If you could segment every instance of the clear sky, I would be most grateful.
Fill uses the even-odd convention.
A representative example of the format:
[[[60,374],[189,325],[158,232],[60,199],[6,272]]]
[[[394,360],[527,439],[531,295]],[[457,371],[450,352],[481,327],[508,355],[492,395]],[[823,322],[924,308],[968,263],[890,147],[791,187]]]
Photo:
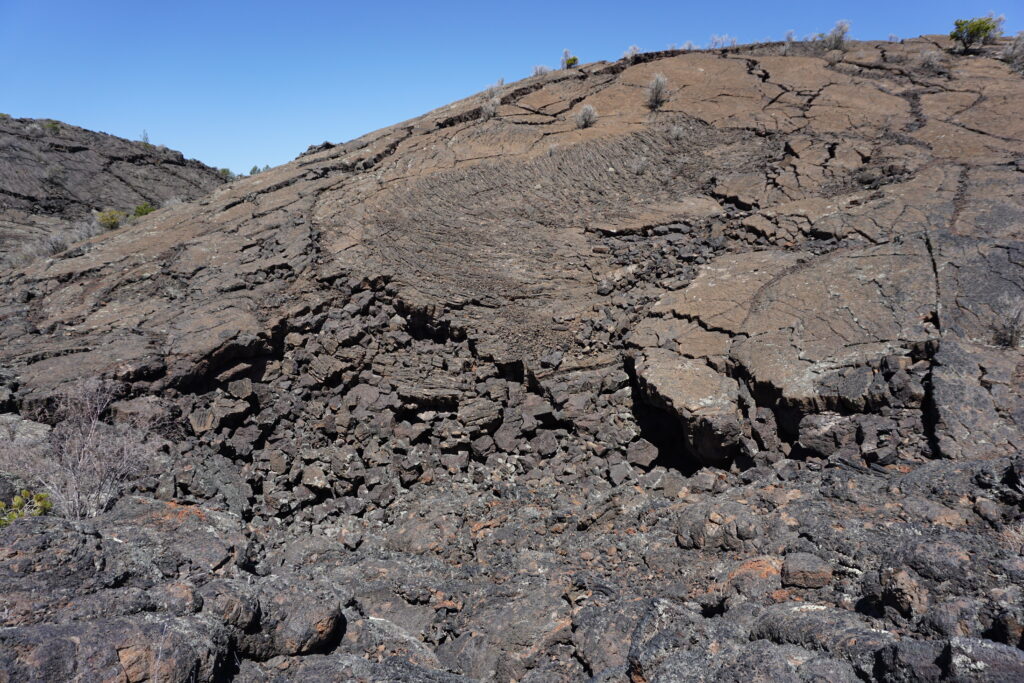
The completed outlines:
[[[563,1],[377,2],[182,0],[144,1],[0,0],[0,111],[18,117],[51,118],[137,140],[147,130],[151,142],[172,147],[212,165],[246,173],[253,164],[279,164],[294,158],[312,143],[344,141],[472,94],[503,78],[510,82],[529,75],[534,65],[557,66],[563,48],[570,48],[583,62],[618,59],[632,43],[647,51],[691,41],[703,47],[712,35],[726,33],[743,42],[782,38],[790,28],[799,36],[828,30],[838,18],[852,21],[852,38],[869,39],[949,32],[955,18],[1005,13],[1008,34],[1024,29],[1024,5],[1021,1],[861,0],[854,2],[788,1]]]

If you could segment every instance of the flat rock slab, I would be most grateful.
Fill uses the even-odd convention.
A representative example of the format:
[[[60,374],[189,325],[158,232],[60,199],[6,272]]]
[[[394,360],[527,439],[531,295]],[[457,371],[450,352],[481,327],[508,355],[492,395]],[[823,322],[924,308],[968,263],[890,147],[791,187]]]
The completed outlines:
[[[653,317],[642,322],[631,338],[634,344],[669,347],[699,358],[725,353],[757,381],[776,392],[790,405],[824,410],[840,401],[829,379],[847,368],[862,366],[890,354],[907,354],[916,346],[938,337],[935,323],[938,300],[932,262],[924,240],[914,240],[854,250],[840,250],[814,260],[805,254],[771,250],[722,256],[702,268],[690,286],[667,294],[652,308]],[[842,397],[847,402],[863,400],[860,395]],[[702,363],[701,373],[715,372]]]
[[[939,334],[934,324],[938,303],[936,283],[932,262],[924,240],[918,239],[852,251],[838,251],[786,274],[764,288],[753,303],[742,330],[748,337],[733,346],[733,356],[756,380],[773,386],[788,403],[826,409],[832,402],[821,382],[840,369],[874,362],[889,354],[907,355],[914,346],[936,339]]]
[[[729,333],[744,333],[746,329],[744,324],[751,312],[754,302],[759,299],[764,289],[791,269],[806,261],[806,256],[779,250],[767,250],[747,253],[725,255],[702,267],[694,281],[684,289],[665,295],[653,309],[653,313],[698,321],[707,329],[719,330]]]

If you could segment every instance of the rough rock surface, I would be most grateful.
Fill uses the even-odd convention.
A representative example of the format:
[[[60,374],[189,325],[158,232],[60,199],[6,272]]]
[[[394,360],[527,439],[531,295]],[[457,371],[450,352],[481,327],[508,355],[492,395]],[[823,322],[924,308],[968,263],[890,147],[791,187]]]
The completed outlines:
[[[93,220],[93,212],[114,209],[132,214],[135,207],[147,202],[153,206],[199,198],[223,184],[226,180],[218,171],[194,160],[186,160],[181,153],[140,141],[132,141],[54,121],[16,118],[0,116],[0,265],[27,251],[39,251],[41,243],[54,239],[72,243],[88,235],[84,227]]]
[[[500,87],[497,115],[481,116],[481,95],[345,144],[317,146],[290,164],[225,186],[196,203],[174,206],[5,278],[0,289],[0,409],[24,415],[78,377],[101,376],[119,383],[128,412],[142,399],[182,430],[130,495],[87,524],[35,517],[0,529],[0,662],[12,679],[533,681],[822,680],[1020,680],[1024,674],[1024,351],[996,343],[995,330],[1024,294],[1024,80],[993,57],[998,45],[969,56],[951,55],[947,39],[925,37],[897,44],[864,42],[824,56],[808,45],[761,45],[709,52],[651,54],[538,76]],[[657,113],[646,109],[644,88],[656,72],[667,75],[671,98]],[[600,113],[595,126],[577,130],[573,115],[588,103]]]

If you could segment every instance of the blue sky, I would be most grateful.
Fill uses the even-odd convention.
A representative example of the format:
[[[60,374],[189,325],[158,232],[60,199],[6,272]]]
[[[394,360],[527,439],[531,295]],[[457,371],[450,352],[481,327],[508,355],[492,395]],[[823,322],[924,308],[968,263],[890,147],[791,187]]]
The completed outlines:
[[[512,81],[529,75],[534,65],[557,66],[562,49],[569,48],[585,62],[617,58],[633,43],[647,52],[688,41],[704,46],[712,34],[727,33],[742,42],[781,38],[792,28],[800,36],[829,29],[838,18],[851,20],[853,38],[869,39],[949,32],[954,18],[1006,12],[1006,32],[1024,29],[1024,9],[1017,0],[1003,3],[937,0],[830,2],[621,2],[577,1],[457,2],[196,1],[132,2],[64,0],[0,0],[0,111],[13,116],[51,118],[137,140],[145,129],[154,144],[165,144],[212,165],[246,173],[253,164],[281,164],[323,140],[341,142],[416,115],[478,91],[501,78]]]

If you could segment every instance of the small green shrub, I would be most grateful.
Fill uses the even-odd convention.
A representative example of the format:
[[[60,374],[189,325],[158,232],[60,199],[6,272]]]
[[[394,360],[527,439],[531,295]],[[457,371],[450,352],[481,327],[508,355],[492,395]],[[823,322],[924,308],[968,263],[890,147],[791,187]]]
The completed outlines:
[[[571,54],[569,50],[565,49],[562,56],[561,63],[561,68],[566,69],[573,68],[579,64],[579,59]]]
[[[127,217],[124,212],[113,209],[105,210],[97,215],[97,221],[105,230],[112,230],[118,228]]]
[[[16,520],[25,517],[36,517],[48,514],[53,506],[46,493],[34,493],[26,489],[15,495],[10,505],[0,500],[0,528],[4,527]]]
[[[5,119],[9,119],[12,117],[8,114],[6,113],[0,113],[0,120]]]
[[[134,217],[141,217],[153,212],[158,208],[154,206],[147,201],[135,207],[134,212]]]
[[[950,38],[960,43],[962,47],[962,51],[966,53],[974,45],[992,41],[999,36],[999,19],[992,16],[955,20],[955,29],[949,34]]]
[[[58,122],[50,120],[51,121],[46,121],[43,125],[46,130],[55,135],[59,135],[61,130],[60,125]]]
[[[217,170],[225,179],[229,180],[233,180],[237,177],[230,169],[226,168],[222,168]]]

